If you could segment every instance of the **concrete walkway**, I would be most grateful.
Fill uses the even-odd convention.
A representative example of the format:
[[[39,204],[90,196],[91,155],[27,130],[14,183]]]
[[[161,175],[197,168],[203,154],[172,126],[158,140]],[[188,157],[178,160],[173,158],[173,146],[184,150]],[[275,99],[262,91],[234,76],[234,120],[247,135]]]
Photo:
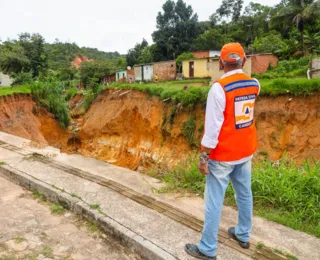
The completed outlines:
[[[30,186],[30,182],[39,182],[37,187],[44,190],[53,189],[63,197],[71,194],[82,199],[78,201],[71,197],[75,206],[84,203],[92,206],[97,205],[102,218],[109,218],[117,224],[133,233],[131,238],[140,238],[158,255],[160,259],[190,259],[183,251],[184,244],[188,242],[197,242],[201,235],[199,228],[199,223],[193,219],[203,220],[203,200],[199,198],[187,198],[169,194],[159,194],[154,192],[164,185],[157,180],[141,174],[92,159],[77,155],[68,155],[60,153],[57,149],[51,148],[37,149],[32,147],[30,141],[2,133],[0,133],[0,140],[6,143],[0,145],[0,160],[8,165],[2,165],[1,174],[22,184],[15,176],[19,176]],[[300,259],[320,259],[320,240],[314,237],[256,217],[254,219],[253,240],[263,243],[268,246],[290,252]],[[281,259],[281,256],[258,256],[254,250],[241,253],[238,246],[228,239],[224,234],[227,227],[236,224],[237,212],[231,208],[225,207],[221,224],[222,229],[220,239],[221,244],[218,249],[219,259],[249,259],[248,255],[261,259]],[[80,178],[77,172],[83,177],[87,174],[94,176],[98,183],[102,179],[109,180],[108,185],[101,185],[87,179]],[[188,226],[176,217],[182,211],[193,217],[189,222]],[[44,163],[31,154],[35,152],[44,155],[46,159],[54,163]],[[166,203],[160,205],[169,205],[171,208],[165,212],[157,208],[157,203]],[[154,199],[153,207],[144,203],[146,199]],[[141,195],[137,198],[134,193],[141,194],[146,197],[143,203],[141,199]],[[123,191],[123,187],[127,187],[132,193]],[[176,215],[170,214],[173,207]],[[7,170],[16,173],[10,175]],[[57,165],[65,165],[66,167],[57,167]],[[190,221],[194,223],[196,225],[190,225]],[[116,182],[122,185],[115,186]],[[71,170],[75,168],[79,170]]]
[[[71,213],[62,211],[60,215],[54,215],[51,211],[56,209],[49,210],[51,205],[33,197],[31,192],[24,190],[20,187],[0,177],[0,259],[11,260],[46,260],[50,259],[73,260],[130,260],[139,259],[141,258],[127,250],[117,241],[99,232],[94,225],[88,223]]]

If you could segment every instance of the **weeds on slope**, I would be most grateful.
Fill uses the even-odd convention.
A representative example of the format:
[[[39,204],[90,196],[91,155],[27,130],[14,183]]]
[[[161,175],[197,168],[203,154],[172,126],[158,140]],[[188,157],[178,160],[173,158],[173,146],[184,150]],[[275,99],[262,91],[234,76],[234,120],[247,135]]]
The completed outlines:
[[[57,81],[50,82],[34,82],[29,85],[31,92],[32,96],[51,113],[55,115],[60,124],[62,128],[67,128],[70,122],[68,104],[64,95],[65,88],[63,82]]]
[[[312,161],[306,161],[301,165],[297,165],[294,161],[284,157],[283,159],[275,163],[267,161],[256,162],[253,167],[252,184],[252,189],[254,197],[254,210],[255,214],[298,230],[320,237],[320,162]],[[167,171],[159,171],[158,176],[168,185],[162,192],[176,190],[185,190],[203,195],[205,184],[205,177],[197,170],[198,157],[196,153],[191,153],[186,160],[171,170]],[[235,206],[234,194],[230,184],[226,192],[225,204]]]

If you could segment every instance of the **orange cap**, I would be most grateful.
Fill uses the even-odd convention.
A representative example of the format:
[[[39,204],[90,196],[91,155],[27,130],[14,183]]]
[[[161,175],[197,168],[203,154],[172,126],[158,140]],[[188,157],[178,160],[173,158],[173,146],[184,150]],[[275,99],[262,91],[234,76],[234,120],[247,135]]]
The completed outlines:
[[[229,44],[225,44],[222,48],[220,56],[222,60],[228,63],[233,63],[237,62],[237,61],[245,58],[245,53],[243,48],[240,43],[227,43]]]

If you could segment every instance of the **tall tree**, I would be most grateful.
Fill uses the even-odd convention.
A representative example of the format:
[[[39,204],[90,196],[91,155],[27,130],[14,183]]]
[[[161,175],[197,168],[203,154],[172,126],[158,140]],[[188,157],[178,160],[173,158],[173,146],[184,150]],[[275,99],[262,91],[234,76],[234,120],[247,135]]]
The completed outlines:
[[[189,51],[191,48],[193,40],[201,33],[201,28],[205,27],[198,25],[198,16],[193,11],[192,7],[187,5],[183,0],[179,0],[175,3],[175,1],[167,0],[162,8],[164,12],[159,12],[157,18],[157,30],[152,35],[153,39],[157,46],[157,54],[160,55],[154,58],[157,60],[163,60],[174,59],[181,53]]]
[[[148,46],[148,43],[144,38],[141,43],[137,43],[134,48],[130,49],[127,54],[126,57],[127,63],[129,66],[133,66],[139,63],[139,61],[138,61],[144,48]]]
[[[290,29],[290,21],[293,21],[297,30],[300,32],[301,49],[304,53],[304,31],[306,26],[310,26],[318,20],[320,16],[320,0],[282,0],[279,5],[278,4],[274,10],[273,15],[271,21],[273,28],[281,31],[284,36],[288,36]]]
[[[30,35],[29,33],[23,33],[19,35],[19,39],[18,41],[19,45],[23,47],[25,51],[25,53],[30,62],[30,69],[32,72],[34,77],[38,76],[41,70],[46,69],[48,68],[48,64],[47,55],[44,45],[45,45],[45,41],[43,37],[39,34],[34,34]]]
[[[232,21],[238,21],[240,17],[243,5],[244,0],[223,0],[221,5],[217,10],[217,14],[221,15],[219,16],[222,17],[226,17],[228,20],[231,16],[232,17]]]

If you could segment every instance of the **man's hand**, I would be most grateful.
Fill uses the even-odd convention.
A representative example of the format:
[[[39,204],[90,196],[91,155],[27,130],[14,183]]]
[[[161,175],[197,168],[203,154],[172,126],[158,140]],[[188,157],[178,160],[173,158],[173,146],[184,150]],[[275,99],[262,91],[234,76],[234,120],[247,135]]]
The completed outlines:
[[[198,163],[198,168],[200,172],[204,175],[208,175],[209,174],[208,163],[208,162],[203,163],[201,162]]]

